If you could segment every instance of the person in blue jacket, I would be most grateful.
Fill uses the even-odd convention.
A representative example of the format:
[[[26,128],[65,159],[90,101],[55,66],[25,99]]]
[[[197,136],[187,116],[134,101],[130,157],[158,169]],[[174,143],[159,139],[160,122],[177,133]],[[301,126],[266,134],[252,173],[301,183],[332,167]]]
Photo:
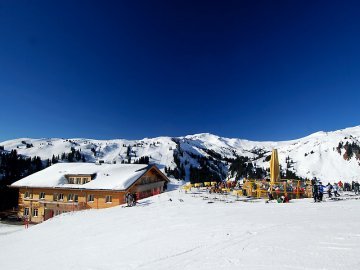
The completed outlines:
[[[333,186],[329,183],[328,182],[327,189],[327,190],[329,198],[332,198],[332,194]]]
[[[323,200],[324,186],[323,187],[322,182],[319,182],[318,193],[318,200],[321,202]]]

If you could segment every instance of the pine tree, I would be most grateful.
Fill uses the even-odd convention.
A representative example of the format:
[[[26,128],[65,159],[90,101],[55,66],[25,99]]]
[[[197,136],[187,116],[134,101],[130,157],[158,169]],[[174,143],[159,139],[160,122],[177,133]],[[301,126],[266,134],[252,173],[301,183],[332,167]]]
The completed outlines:
[[[54,156],[56,155],[53,155],[51,161],[52,164],[56,164],[58,161],[58,159]]]

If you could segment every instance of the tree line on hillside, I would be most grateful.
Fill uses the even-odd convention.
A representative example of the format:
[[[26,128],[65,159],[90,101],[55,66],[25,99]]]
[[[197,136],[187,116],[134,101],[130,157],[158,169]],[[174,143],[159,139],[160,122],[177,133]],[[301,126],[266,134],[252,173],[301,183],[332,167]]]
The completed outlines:
[[[235,177],[236,181],[242,178],[259,179],[264,179],[268,177],[270,173],[268,169],[261,168],[256,166],[253,160],[248,157],[243,156],[239,156],[234,153],[237,158],[231,158],[225,157],[211,149],[201,149],[209,155],[207,156],[202,156],[189,152],[184,151],[180,146],[180,141],[175,141],[177,146],[173,153],[174,162],[176,166],[172,168],[170,167],[165,167],[165,172],[167,176],[177,179],[185,179],[186,175],[192,184],[193,183],[208,181],[220,181],[226,178],[227,174],[226,169],[227,165],[229,169],[228,172],[231,177]],[[294,161],[288,157],[286,159],[286,168],[283,170],[280,165],[280,175],[282,179],[303,179],[294,172]],[[266,152],[260,149],[256,149],[257,159],[264,158],[264,162],[269,162],[271,158],[271,154],[266,156]],[[199,165],[189,164],[189,157]]]
[[[192,184],[193,183],[207,181],[219,181],[225,177],[226,175],[223,168],[224,167],[221,161],[222,156],[214,151],[209,149],[203,149],[207,154],[208,152],[209,157],[202,156],[189,152],[185,152],[181,149],[179,141],[174,141],[177,145],[175,150],[174,148],[173,157],[176,168],[165,167],[165,172],[167,176],[172,177],[176,179],[186,179],[186,171],[188,171],[188,178]],[[185,154],[190,157],[199,165],[195,166],[194,164],[189,164],[188,160],[185,158]]]
[[[0,154],[0,210],[8,209],[17,206],[18,198],[18,190],[9,188],[8,185],[10,185],[16,181],[33,173],[39,171],[48,166],[49,162],[50,161],[44,162],[37,156],[31,158],[22,156],[18,154],[16,150],[13,150],[9,152],[1,151]]]
[[[58,163],[60,160],[64,162],[78,162],[83,161],[81,162],[86,162],[85,154],[84,156],[81,152],[81,148],[80,150],[74,149],[76,148],[71,147],[71,152],[67,153],[64,152],[60,155],[56,155],[58,156],[53,155],[51,161],[50,165]]]
[[[86,160],[84,155],[78,150],[71,148],[71,153],[63,153],[60,155],[54,156],[50,159],[43,160],[38,156],[31,157],[27,157],[18,154],[16,150],[4,151],[4,147],[0,145],[0,210],[8,209],[17,206],[18,198],[18,190],[7,187],[17,181],[31,174],[39,171],[56,163],[60,161],[65,162],[78,162],[80,161],[85,162]]]

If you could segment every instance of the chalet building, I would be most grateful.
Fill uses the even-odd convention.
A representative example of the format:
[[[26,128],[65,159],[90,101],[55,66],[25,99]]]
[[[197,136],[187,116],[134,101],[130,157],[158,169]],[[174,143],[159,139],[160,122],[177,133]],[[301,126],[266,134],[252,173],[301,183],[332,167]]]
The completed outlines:
[[[57,163],[43,170],[26,177],[12,184],[11,187],[19,189],[19,217],[26,218],[33,223],[39,223],[59,214],[74,211],[93,208],[98,209],[112,207],[125,203],[125,198],[127,194],[136,194],[137,199],[145,198],[163,192],[170,180],[154,165],[130,164],[105,164],[83,163]]]

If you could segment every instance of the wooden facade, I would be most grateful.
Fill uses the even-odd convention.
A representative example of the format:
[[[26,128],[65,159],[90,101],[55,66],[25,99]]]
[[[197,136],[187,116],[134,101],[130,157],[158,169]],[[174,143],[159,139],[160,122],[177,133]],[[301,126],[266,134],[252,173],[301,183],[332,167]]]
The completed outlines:
[[[19,205],[18,216],[22,218],[27,218],[29,222],[35,223],[39,223],[59,214],[69,212],[87,209],[98,209],[107,208],[120,205],[125,203],[125,197],[127,193],[135,194],[138,199],[144,198],[162,193],[166,185],[169,180],[165,175],[158,170],[156,166],[152,166],[126,190],[85,189],[77,188],[52,188],[30,187],[19,187]],[[82,178],[89,179],[90,175],[67,175],[66,178]]]

